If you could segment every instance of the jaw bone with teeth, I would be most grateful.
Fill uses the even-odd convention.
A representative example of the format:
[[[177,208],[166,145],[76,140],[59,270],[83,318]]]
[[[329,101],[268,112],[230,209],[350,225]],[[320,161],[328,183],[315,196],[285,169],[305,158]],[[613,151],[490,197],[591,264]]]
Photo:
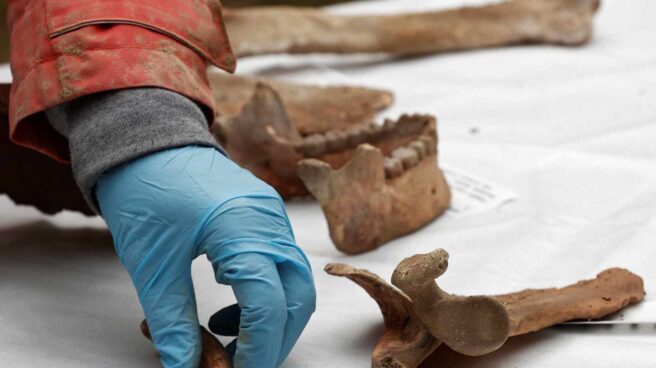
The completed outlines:
[[[329,153],[318,159],[306,159],[300,162],[298,173],[308,189],[318,200],[328,221],[331,237],[338,249],[346,253],[354,254],[369,251],[388,241],[416,230],[430,222],[445,211],[450,203],[450,191],[442,172],[437,165],[435,118],[428,116],[402,116],[396,123],[389,121],[381,127],[369,127],[370,131],[367,135],[371,144],[361,144],[342,166],[337,164],[343,156],[331,157]],[[352,143],[361,143],[356,140]]]
[[[240,100],[221,104],[233,106],[241,104],[239,112],[219,118],[214,130],[214,134],[233,160],[271,185],[285,198],[308,195],[307,190],[296,174],[296,165],[301,159],[309,157],[323,157],[340,167],[349,158],[357,144],[375,138],[383,129],[374,129],[369,123],[376,112],[388,106],[394,99],[389,92],[356,87],[324,87],[296,86],[279,83],[264,82],[255,80],[251,86],[252,95],[248,101]],[[224,101],[224,97],[218,96],[217,101]],[[311,118],[312,112],[316,113],[316,118]]]
[[[645,294],[643,279],[624,269],[614,268],[603,271],[594,279],[582,281],[564,288],[532,289],[503,295],[466,297],[453,295],[443,291],[434,280],[446,271],[448,264],[448,253],[441,248],[431,253],[412,256],[400,262],[393,273],[392,282],[399,290],[368,270],[356,269],[346,264],[328,264],[324,270],[331,275],[348,278],[363,288],[378,304],[383,315],[385,330],[375,347],[372,356],[372,368],[414,368],[425,362],[428,367],[440,367],[439,354],[431,354],[443,343],[459,353],[472,356],[486,354],[501,347],[507,338],[537,331],[566,321],[598,319],[643,300]]]
[[[279,93],[270,84],[258,83],[250,101],[244,105],[240,113],[221,123],[219,130],[222,142],[232,159],[271,185],[284,197],[307,195],[308,191],[318,199],[328,220],[331,236],[338,249],[348,253],[359,253],[371,250],[390,240],[418,229],[442,214],[450,202],[450,192],[443,175],[437,166],[437,137],[434,117],[404,114],[398,121],[387,120],[383,125],[372,124],[357,124],[345,129],[322,130],[315,127],[317,133],[303,136],[293,122]]]
[[[337,170],[350,161],[360,143],[369,143],[379,148],[388,155],[395,149],[409,145],[385,160],[385,166],[388,177],[399,176],[405,169],[419,164],[421,158],[435,155],[435,131],[433,118],[422,116],[404,116],[397,121],[386,120],[385,125],[365,124],[363,120],[352,121],[330,128],[325,124],[307,121],[301,124],[294,120],[287,100],[282,100],[289,95],[284,94],[268,83],[259,82],[253,88],[254,92],[250,100],[244,104],[239,114],[220,120],[216,131],[216,135],[233,160],[276,188],[284,198],[308,194],[306,187],[297,175],[297,162],[311,157],[325,162]],[[370,106],[380,106],[382,104],[372,105],[370,101],[380,100],[380,92],[376,98],[367,97],[359,102],[350,102],[356,105],[364,102]],[[348,103],[339,101],[339,108],[347,108]],[[370,107],[365,111],[376,112]],[[304,128],[302,133],[298,127]],[[335,114],[331,112],[325,115]]]

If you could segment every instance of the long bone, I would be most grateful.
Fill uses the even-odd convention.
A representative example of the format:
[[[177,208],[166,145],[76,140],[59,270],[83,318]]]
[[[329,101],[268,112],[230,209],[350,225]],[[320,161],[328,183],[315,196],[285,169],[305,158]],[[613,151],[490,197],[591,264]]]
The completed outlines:
[[[617,268],[612,268],[599,273],[595,279],[580,282],[564,288],[538,289],[530,289],[515,293],[493,296],[496,301],[502,305],[509,315],[509,336],[513,336],[536,331],[552,325],[571,320],[600,318],[628,305],[642,300],[645,293],[642,279],[626,270]],[[431,253],[412,256],[399,263],[392,276],[392,283],[401,289],[412,299],[418,314],[432,324],[436,323],[433,316],[423,313],[430,304],[439,304],[441,300],[449,299],[444,293],[436,292],[437,286],[434,279],[443,273],[448,263],[448,254],[443,250],[439,249]]]
[[[229,10],[225,12],[225,21],[234,51],[240,56],[282,53],[298,54],[313,53],[387,53],[397,55],[423,54],[528,43],[546,43],[566,45],[578,45],[586,43],[592,36],[593,17],[600,4],[600,0],[513,0],[497,4],[440,11],[391,15],[351,16],[336,15],[318,9],[286,7],[266,7]]]
[[[202,350],[199,368],[232,368],[232,364],[230,359],[222,344],[208,331],[204,327],[200,327],[202,346]],[[146,321],[144,319],[140,325],[140,330],[144,336],[150,340],[152,339],[149,328]]]
[[[592,30],[592,18],[599,4],[599,0],[514,0],[502,4],[457,9],[438,12],[384,16],[341,16],[314,9],[285,7],[268,7],[244,9],[225,9],[224,16],[233,49],[238,56],[278,53],[310,53],[314,52],[337,53],[376,52],[396,54],[411,54],[448,51],[522,43],[549,43],[576,45],[586,42],[590,37]],[[4,47],[0,59],[6,60],[8,48]]]
[[[306,159],[299,163],[299,175],[308,189],[319,202],[326,217],[332,239],[338,249],[346,253],[353,254],[369,251],[393,239],[419,229],[443,213],[450,204],[450,191],[442,172],[437,166],[436,139],[435,130],[430,130],[426,134],[416,138],[404,147],[394,149],[389,157],[384,157],[384,152],[380,149],[367,144],[360,145],[349,162],[337,170],[333,170],[330,164],[316,159]]]
[[[423,321],[427,319],[432,326],[436,321],[446,319],[427,307],[441,303],[453,303],[454,307],[463,304],[456,299],[461,297],[446,296],[444,292],[435,293],[435,289],[425,285],[433,281],[433,276],[441,274],[446,270],[448,254],[441,249],[430,253],[411,257],[401,262],[394,273],[393,279],[413,294],[413,299],[371,272],[342,264],[328,264],[324,270],[333,276],[347,277],[362,287],[379,305],[384,316],[385,330],[372,355],[372,367],[415,368],[443,342],[431,333],[431,328]],[[594,279],[579,282],[563,288],[531,289],[509,294],[479,298],[487,298],[482,308],[466,307],[466,312],[447,313],[451,316],[477,321],[486,309],[495,301],[506,310],[508,325],[508,336],[515,336],[539,330],[565,321],[598,319],[641,301],[645,296],[643,281],[640,277],[624,269],[612,268],[602,272]],[[437,327],[441,334],[452,341],[460,336],[462,342],[470,338],[457,329],[450,331],[444,327]],[[456,328],[462,323],[470,325],[471,321],[457,322],[444,321],[448,325]],[[465,346],[465,350],[480,350],[484,345]]]

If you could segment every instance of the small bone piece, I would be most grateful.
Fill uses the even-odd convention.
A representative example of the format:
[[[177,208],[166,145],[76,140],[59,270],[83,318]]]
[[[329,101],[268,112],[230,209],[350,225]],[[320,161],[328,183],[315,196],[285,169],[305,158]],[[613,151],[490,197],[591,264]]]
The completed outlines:
[[[422,54],[529,43],[549,43],[567,45],[578,45],[586,43],[592,37],[593,17],[600,4],[600,0],[512,0],[496,4],[432,12],[389,15],[353,16],[336,15],[319,9],[286,7],[258,7],[247,9],[233,9],[225,11],[225,20],[233,49],[240,56],[280,53],[302,54],[307,53],[387,53],[397,55]]]
[[[392,160],[385,160],[381,150],[368,144],[358,146],[350,161],[338,170],[333,170],[330,164],[316,159],[305,159],[300,162],[298,175],[319,202],[327,219],[331,237],[337,248],[346,253],[353,254],[369,251],[393,239],[419,229],[443,213],[450,204],[450,192],[442,172],[437,165],[437,158],[434,154],[419,161],[416,151],[408,148],[394,150]],[[402,162],[403,170],[399,173],[398,162]]]
[[[618,311],[629,305],[642,301],[645,295],[642,278],[624,269],[613,268],[602,272],[595,279],[582,281],[568,287],[538,290],[528,289],[520,292],[496,296],[460,297],[451,295],[441,290],[432,280],[445,272],[448,265],[448,254],[442,249],[426,254],[415,255],[401,262],[394,271],[393,282],[405,289],[405,294],[370,272],[341,264],[328,264],[325,269],[329,274],[348,278],[360,285],[379,305],[384,316],[385,330],[372,355],[372,367],[415,368],[435,350],[442,341],[432,334],[435,330],[454,346],[471,353],[487,350],[494,339],[479,341],[479,337],[497,333],[490,330],[489,322],[507,322],[506,328],[500,327],[510,337],[542,329],[564,321],[597,319]],[[500,305],[504,308],[506,318],[496,310]],[[447,321],[448,318],[465,319],[465,321]],[[403,330],[401,326],[412,326],[411,330]],[[439,366],[439,362],[434,363],[428,358],[432,366]],[[482,320],[481,327],[473,327]],[[404,321],[400,325],[393,321]],[[439,322],[445,325],[436,326]]]
[[[385,327],[385,331],[375,346],[372,356],[372,368],[409,367],[416,367],[440,345],[439,341],[433,337],[417,316],[413,309],[412,302],[408,297],[376,275],[368,271],[356,269],[346,264],[328,264],[325,268],[326,272],[332,275],[346,277],[360,286],[376,301],[382,313]]]
[[[199,368],[232,368],[232,363],[222,344],[208,331],[204,327],[200,327],[201,331],[202,347],[201,362],[200,360]],[[151,335],[145,319],[140,325],[140,329],[142,333],[146,338],[151,339]]]

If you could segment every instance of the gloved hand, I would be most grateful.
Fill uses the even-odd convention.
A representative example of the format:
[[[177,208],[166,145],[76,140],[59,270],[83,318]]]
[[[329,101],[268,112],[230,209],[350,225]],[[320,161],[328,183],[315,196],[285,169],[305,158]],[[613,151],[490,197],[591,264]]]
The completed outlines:
[[[201,344],[191,272],[191,261],[203,253],[213,265],[217,282],[231,286],[241,309],[236,353],[234,359],[234,366],[263,368],[279,366],[291,350],[314,310],[316,296],[310,266],[305,256],[296,244],[282,201],[275,190],[229,160],[213,147],[188,146],[153,153],[113,168],[101,176],[95,187],[96,200],[113,236],[116,250],[122,263],[132,277],[157,349],[164,367],[198,367]]]

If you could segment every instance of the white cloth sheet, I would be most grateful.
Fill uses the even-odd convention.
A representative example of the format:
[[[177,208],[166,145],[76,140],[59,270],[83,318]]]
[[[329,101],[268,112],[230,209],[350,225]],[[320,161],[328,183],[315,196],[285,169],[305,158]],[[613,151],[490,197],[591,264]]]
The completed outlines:
[[[379,57],[277,56],[242,61],[238,71],[303,82],[360,84],[394,90],[397,103],[383,115],[393,117],[403,112],[435,113],[439,118],[440,161],[454,169],[470,173],[505,187],[518,195],[515,200],[489,211],[461,217],[445,216],[419,231],[367,254],[349,257],[336,251],[329,238],[324,218],[316,202],[294,201],[287,206],[298,239],[312,262],[319,295],[317,311],[284,367],[369,367],[372,348],[381,331],[382,319],[376,305],[355,283],[326,275],[322,270],[327,262],[342,262],[369,269],[388,280],[396,263],[406,256],[443,247],[451,253],[450,267],[439,283],[447,290],[459,294],[500,293],[528,288],[563,285],[587,278],[610,266],[626,267],[645,278],[648,300],[656,301],[656,119],[656,2],[649,0],[605,0],[597,19],[595,41],[582,48],[531,46],[458,53],[391,61]],[[31,208],[14,206],[6,197],[0,197],[0,367],[156,367],[158,361],[150,343],[137,332],[142,314],[127,274],[121,268],[101,220],[68,213],[46,218]],[[561,326],[511,340],[499,351],[484,357],[468,358],[444,351],[433,363],[435,367],[656,367],[656,327],[648,325],[633,327]],[[227,287],[215,285],[209,265],[204,258],[195,262],[194,270],[201,322],[205,324],[211,313],[235,300]],[[334,8],[341,13],[383,12],[443,8],[464,4],[457,0],[405,1],[367,1]]]

